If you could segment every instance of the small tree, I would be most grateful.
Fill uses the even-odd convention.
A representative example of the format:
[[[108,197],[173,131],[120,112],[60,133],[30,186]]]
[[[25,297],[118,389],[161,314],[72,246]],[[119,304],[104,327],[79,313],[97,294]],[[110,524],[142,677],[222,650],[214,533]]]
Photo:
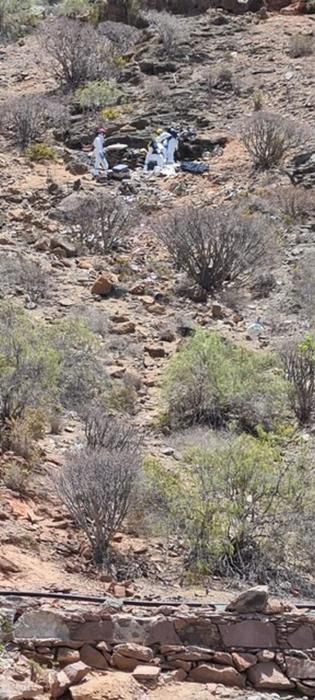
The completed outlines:
[[[303,130],[298,124],[280,115],[261,110],[252,114],[250,118],[244,123],[242,130],[242,136],[243,142],[256,168],[265,170],[278,165],[291,153],[302,144],[305,137]]]
[[[134,221],[135,211],[123,201],[123,199],[106,194],[102,194],[91,198],[88,202],[83,202],[81,207],[77,210],[75,216],[72,221],[72,230],[76,236],[78,236],[82,244],[86,245],[92,252],[106,253],[119,245],[129,231]]]
[[[262,426],[265,431],[272,430],[285,414],[287,404],[286,400],[287,386],[277,366],[276,357],[268,354],[253,352],[231,344],[218,334],[204,331],[196,333],[170,361],[166,375],[164,386],[164,395],[166,400],[169,422],[176,428],[182,428],[195,424],[205,424],[220,428],[225,427],[231,422],[239,429],[254,433]]]
[[[114,534],[120,527],[126,516],[141,464],[140,442],[135,430],[116,418],[99,415],[89,419],[89,427],[87,428],[88,446],[70,454],[66,465],[61,474],[57,484],[59,494],[75,521],[83,530],[88,538],[92,548],[96,564],[104,564],[109,558],[109,547]]]
[[[304,340],[286,345],[281,354],[286,376],[290,384],[290,390],[289,394],[292,407],[300,423],[304,424],[310,421],[314,410],[315,402],[315,343],[314,338],[310,336],[306,336]]]
[[[41,31],[41,39],[44,49],[50,58],[48,68],[59,84],[67,91],[75,89],[91,80],[110,77],[111,71],[110,43],[105,41],[92,26],[79,20],[63,18],[57,18],[47,24]]]
[[[189,276],[203,288],[208,291],[221,289],[225,281],[233,281],[239,278],[246,279],[261,263],[266,261],[266,256],[274,246],[269,228],[261,218],[253,216],[245,216],[238,210],[231,208],[211,208],[207,207],[199,208],[190,206],[183,208],[179,208],[164,216],[158,223],[156,227],[157,234],[167,247],[177,267],[187,272]]]

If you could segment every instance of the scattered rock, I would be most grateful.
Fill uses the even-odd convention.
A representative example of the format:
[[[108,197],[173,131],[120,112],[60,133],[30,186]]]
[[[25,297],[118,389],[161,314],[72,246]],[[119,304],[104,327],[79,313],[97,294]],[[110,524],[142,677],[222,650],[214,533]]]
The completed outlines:
[[[117,281],[115,277],[110,273],[102,273],[94,283],[90,292],[94,295],[104,296],[105,297],[110,295],[113,291],[115,284]]]
[[[136,330],[136,326],[134,322],[130,321],[124,323],[120,323],[111,327],[111,333],[118,335],[133,334]]]
[[[157,681],[161,672],[160,666],[154,666],[138,665],[133,672],[133,677],[140,682],[146,682],[153,683]]]
[[[56,255],[58,254],[60,258],[63,256],[69,258],[77,256],[77,248],[75,244],[61,236],[57,235],[58,236],[53,236],[50,240],[50,248]]]
[[[238,595],[235,599],[231,601],[227,607],[227,611],[233,611],[241,613],[252,612],[261,612],[265,609],[268,599],[268,588],[265,586],[256,586]]]
[[[57,652],[57,661],[60,665],[65,666],[69,664],[72,664],[80,661],[80,654],[78,650],[67,647],[60,647]]]
[[[151,648],[134,643],[126,643],[124,644],[119,644],[115,646],[115,651],[127,657],[143,662],[150,662],[153,657],[153,652]]]
[[[100,677],[96,677],[88,680],[83,684],[71,688],[70,692],[73,700],[134,700],[139,694],[140,687],[134,678],[127,674],[118,671],[110,674],[104,674]]]
[[[166,352],[163,346],[145,346],[144,349],[152,358],[160,358],[165,357],[167,353]]]
[[[102,653],[98,650],[89,644],[85,644],[80,651],[80,655],[81,661],[89,667],[101,670],[105,670],[109,667],[107,661]]]
[[[286,689],[293,688],[294,684],[289,680],[275,663],[271,662],[259,662],[250,668],[247,673],[250,682],[258,689]]]
[[[228,686],[243,688],[245,687],[245,676],[241,675],[235,668],[227,666],[221,666],[207,663],[203,663],[190,671],[190,678],[195,681],[206,683],[221,683]]]
[[[233,662],[235,666],[239,672],[243,672],[252,666],[257,663],[257,658],[255,655],[248,653],[243,653],[233,652],[232,655]]]
[[[88,666],[80,660],[76,662],[66,666],[64,671],[69,681],[69,685],[74,685],[79,683],[86,677],[90,670]]]
[[[212,317],[212,318],[216,320],[220,320],[224,318],[226,314],[225,313],[222,307],[222,305],[216,302],[215,301],[212,305],[212,311],[211,309]]]
[[[19,573],[20,569],[15,563],[8,559],[2,556],[0,558],[0,572],[6,575],[10,574],[11,573]]]

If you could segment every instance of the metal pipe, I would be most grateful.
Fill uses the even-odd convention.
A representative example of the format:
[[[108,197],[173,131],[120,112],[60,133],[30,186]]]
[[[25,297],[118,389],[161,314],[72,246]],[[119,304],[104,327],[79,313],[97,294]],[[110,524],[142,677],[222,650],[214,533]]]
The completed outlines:
[[[31,598],[58,599],[81,602],[95,603],[102,604],[107,600],[109,596],[89,596],[78,594],[72,594],[57,592],[46,592],[26,591],[8,590],[0,590],[0,597],[14,597]],[[226,603],[219,603],[192,601],[183,599],[178,601],[166,600],[152,600],[140,599],[125,598],[119,599],[122,605],[145,607],[159,607],[163,606],[172,607],[178,607],[182,605],[186,605],[193,608],[212,607],[214,610],[218,608],[225,609]],[[293,606],[299,609],[306,609],[315,610],[315,603],[303,602],[298,602]]]

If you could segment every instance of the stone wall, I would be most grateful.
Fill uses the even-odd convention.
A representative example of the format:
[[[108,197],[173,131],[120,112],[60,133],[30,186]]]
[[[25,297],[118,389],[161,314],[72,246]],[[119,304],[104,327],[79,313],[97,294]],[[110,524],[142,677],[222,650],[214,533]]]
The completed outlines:
[[[160,673],[173,671],[178,680],[191,680],[203,682],[217,682],[241,688],[249,685],[259,689],[295,689],[310,697],[315,697],[315,617],[307,613],[253,614],[220,613],[209,610],[190,611],[186,608],[171,609],[159,608],[154,615],[148,610],[138,613],[124,613],[111,605],[95,609],[56,609],[43,606],[36,608],[24,610],[10,628],[12,616],[10,611],[3,611],[2,629],[5,639],[9,638],[24,654],[49,667],[62,666],[80,661],[92,668],[103,670],[111,668],[135,673],[137,665],[148,666],[148,671],[154,667]]]

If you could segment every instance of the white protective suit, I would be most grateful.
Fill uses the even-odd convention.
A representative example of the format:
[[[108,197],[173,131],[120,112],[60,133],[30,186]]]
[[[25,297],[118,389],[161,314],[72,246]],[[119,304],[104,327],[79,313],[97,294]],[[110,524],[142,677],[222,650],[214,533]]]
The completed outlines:
[[[165,156],[166,164],[174,165],[175,163],[175,152],[177,148],[178,144],[178,138],[172,135],[170,135],[168,139],[165,140]]]
[[[95,157],[94,166],[94,175],[97,176],[100,174],[100,168],[102,168],[105,172],[109,169],[109,165],[105,156],[104,147],[104,134],[100,133],[95,139],[93,144],[94,148],[94,159]]]
[[[144,165],[144,172],[149,172],[152,168],[153,170],[157,167],[162,168],[165,163],[164,156],[164,150],[161,145],[157,143],[156,147],[150,146],[147,153]]]

